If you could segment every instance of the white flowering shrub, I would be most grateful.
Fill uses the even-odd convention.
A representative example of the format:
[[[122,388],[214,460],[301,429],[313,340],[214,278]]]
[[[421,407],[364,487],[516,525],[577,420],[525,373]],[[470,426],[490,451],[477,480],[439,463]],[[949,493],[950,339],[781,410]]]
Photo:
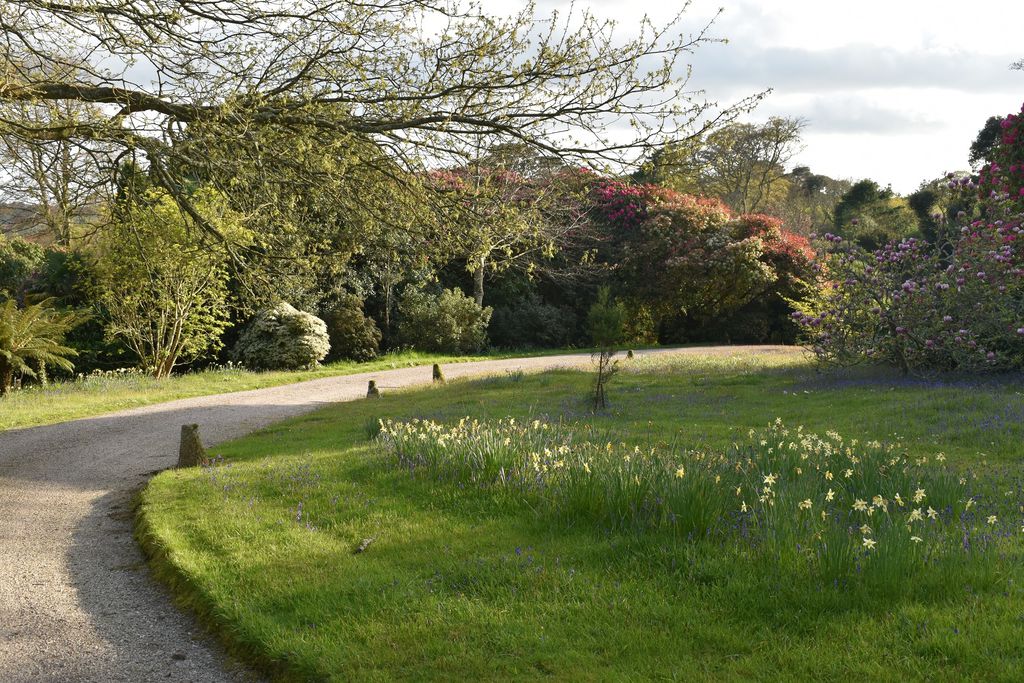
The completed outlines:
[[[249,368],[261,370],[300,369],[312,367],[325,358],[331,347],[326,324],[320,318],[299,310],[286,303],[281,303],[257,314],[249,323],[239,338],[233,352],[234,360]]]

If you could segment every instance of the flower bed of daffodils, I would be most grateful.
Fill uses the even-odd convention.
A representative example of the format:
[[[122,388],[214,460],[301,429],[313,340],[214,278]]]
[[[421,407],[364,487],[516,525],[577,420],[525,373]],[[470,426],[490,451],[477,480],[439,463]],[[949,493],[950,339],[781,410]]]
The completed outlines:
[[[721,453],[685,449],[669,444],[629,445],[587,424],[574,425],[512,419],[484,422],[467,419],[449,425],[426,420],[381,421],[378,442],[390,463],[413,474],[457,485],[475,487],[504,498],[524,502],[539,514],[575,525],[584,520],[599,528],[643,533],[666,532],[694,542],[734,543],[748,556],[801,564],[823,580],[839,583],[864,575],[895,582],[927,567],[978,564],[1016,547],[1023,530],[1020,484],[995,496],[972,474],[959,471],[940,453],[930,458],[910,458],[896,445],[845,439],[831,431],[822,436],[777,421]]]

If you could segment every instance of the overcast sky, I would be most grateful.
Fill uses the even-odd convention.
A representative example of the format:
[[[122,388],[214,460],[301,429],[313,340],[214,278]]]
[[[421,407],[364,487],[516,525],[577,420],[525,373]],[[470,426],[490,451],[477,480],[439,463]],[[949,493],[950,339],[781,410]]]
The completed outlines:
[[[725,103],[767,88],[774,90],[748,119],[760,121],[774,114],[806,118],[805,149],[796,160],[814,171],[839,178],[871,178],[902,193],[913,191],[921,182],[951,170],[966,169],[969,145],[988,117],[1019,111],[1024,100],[1024,71],[1009,71],[1009,64],[1024,57],[1024,0],[854,0],[694,0],[684,19],[683,29],[695,31],[721,6],[724,11],[711,33],[730,42],[703,46],[693,57],[693,86],[706,90],[709,99]],[[624,29],[636,25],[645,11],[654,19],[664,21],[682,9],[683,1],[577,0],[577,7],[590,6],[596,14],[618,20]],[[539,0],[538,12],[569,8],[568,0]],[[506,9],[514,3],[492,0]]]

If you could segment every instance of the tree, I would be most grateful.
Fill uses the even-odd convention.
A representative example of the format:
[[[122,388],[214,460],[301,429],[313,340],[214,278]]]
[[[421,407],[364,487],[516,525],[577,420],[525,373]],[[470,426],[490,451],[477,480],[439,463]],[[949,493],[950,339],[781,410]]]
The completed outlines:
[[[930,243],[945,248],[957,238],[951,232],[959,229],[956,224],[961,217],[972,214],[977,203],[976,198],[963,191],[963,186],[970,180],[967,174],[948,174],[944,176],[923,182],[915,192],[907,196],[907,202],[917,217],[921,235]]]
[[[530,274],[554,257],[569,238],[583,230],[587,217],[579,195],[582,188],[573,188],[573,182],[565,182],[573,171],[559,170],[533,177],[526,177],[503,166],[480,163],[433,173],[433,181],[447,197],[450,207],[445,213],[457,227],[452,231],[457,243],[452,246],[453,252],[466,260],[466,267],[473,277],[473,295],[478,307],[483,305],[486,275],[514,268]],[[502,163],[501,159],[490,157],[488,163]]]
[[[773,117],[763,124],[731,123],[699,139],[690,139],[664,146],[652,160],[652,167],[648,170],[649,179],[681,192],[702,194],[719,198],[737,213],[754,213],[762,211],[785,196],[789,188],[785,167],[799,149],[800,134],[806,123],[798,118]]]
[[[545,239],[538,222],[530,219],[531,206],[530,192],[525,179],[517,173],[498,168],[485,167],[477,163],[472,165],[434,173],[432,177],[441,192],[449,194],[452,220],[459,226],[453,233],[459,235],[463,247],[458,250],[465,260],[467,269],[473,275],[473,296],[478,307],[483,305],[485,278],[488,267],[496,269],[509,267],[519,261],[526,261],[534,251],[550,252],[551,246]]]
[[[1000,125],[1003,119],[998,116],[993,116],[988,119],[971,144],[968,159],[972,167],[977,167],[978,164],[991,160],[991,155],[999,141],[1001,130]]]
[[[787,195],[779,201],[767,207],[765,212],[780,217],[788,230],[804,235],[808,235],[815,232],[822,233],[833,229],[835,218],[835,209],[841,198],[852,187],[848,180],[838,180],[825,175],[813,173],[808,166],[795,167],[786,177],[789,187]]]
[[[622,303],[613,301],[608,287],[599,288],[597,299],[589,310],[587,320],[595,350],[593,356],[597,366],[593,394],[593,404],[594,410],[607,408],[606,391],[607,384],[618,371],[618,362],[612,360],[617,351],[616,347],[622,340],[626,318],[626,310]]]
[[[369,2],[304,0],[281,4],[272,0],[122,0],[118,2],[54,3],[49,0],[6,0],[0,8],[0,25],[6,38],[1,44],[0,102],[100,104],[80,120],[52,125],[8,117],[0,119],[4,133],[33,141],[87,141],[112,146],[114,157],[131,156],[145,164],[154,183],[168,193],[207,239],[228,244],[235,264],[266,250],[261,241],[234,244],[191,198],[192,181],[198,177],[233,201],[240,191],[250,193],[249,201],[269,206],[284,191],[301,197],[306,189],[351,172],[352,163],[306,168],[292,161],[326,136],[332,145],[348,143],[367,152],[354,158],[369,182],[393,180],[406,184],[428,165],[471,159],[481,140],[519,142],[554,155],[620,163],[662,140],[708,130],[730,113],[695,98],[676,74],[679,61],[708,40],[706,30],[676,35],[678,19],[662,27],[644,21],[636,38],[620,41],[611,26],[587,12],[536,20],[530,9],[506,18],[485,17],[476,6],[445,0],[434,3],[387,0]],[[632,123],[632,135],[621,139],[608,124],[614,118]],[[281,186],[271,181],[265,167],[290,168]],[[70,62],[79,66],[69,74],[59,68]]]
[[[226,251],[198,245],[190,239],[190,233],[198,229],[165,192],[154,190],[120,208],[124,217],[114,222],[102,235],[97,247],[99,255],[96,267],[100,284],[99,303],[108,321],[108,337],[119,339],[135,354],[141,366],[157,377],[168,377],[180,362],[194,359],[220,346],[220,335],[228,325],[227,256]],[[239,225],[239,219],[213,190],[199,190],[188,198],[221,233],[240,243],[244,240],[244,231]]]
[[[13,299],[8,299],[0,304],[0,395],[6,394],[12,386],[14,374],[19,373],[33,377],[41,375],[45,378],[45,367],[49,365],[69,370],[75,367],[69,359],[77,353],[63,344],[63,336],[83,319],[79,314],[60,312],[52,309],[50,299],[20,308]]]
[[[104,173],[100,163],[109,150],[89,139],[40,139],[19,133],[19,131],[45,129],[58,130],[102,113],[98,105],[66,100],[58,101],[6,100],[0,99],[0,166],[3,170],[3,182],[0,186],[0,200],[30,206],[41,222],[47,226],[50,239],[63,247],[70,244],[75,226],[87,223],[97,201],[110,186],[110,176]],[[73,66],[61,65],[58,70],[46,74],[39,69],[31,70],[35,78],[56,80],[75,73]],[[3,121],[18,122],[19,129],[3,126]]]
[[[18,238],[8,240],[0,234],[0,299],[5,298],[23,299],[25,295],[31,288],[31,281],[41,268],[45,258],[45,252],[43,248],[37,245]]]
[[[873,180],[865,179],[853,184],[848,192],[842,196],[835,209],[835,233],[856,242],[866,249],[871,250],[879,248],[888,242],[917,234],[919,230],[917,217],[907,200],[896,195],[890,187],[882,188]]]

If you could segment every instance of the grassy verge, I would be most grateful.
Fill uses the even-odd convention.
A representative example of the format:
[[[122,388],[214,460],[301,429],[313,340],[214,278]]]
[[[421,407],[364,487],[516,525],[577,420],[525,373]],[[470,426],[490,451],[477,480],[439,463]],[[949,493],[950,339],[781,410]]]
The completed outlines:
[[[576,371],[500,377],[392,394],[380,400],[342,404],[271,428],[217,449],[218,464],[205,469],[163,472],[142,493],[138,536],[153,557],[156,572],[238,652],[287,680],[399,679],[720,680],[834,679],[846,675],[872,680],[1014,680],[1024,667],[1019,506],[1024,404],[1019,382],[969,379],[920,382],[867,373],[817,374],[798,355],[757,358],[740,353],[722,358],[637,359],[615,380],[608,414],[590,415],[584,398],[590,377]],[[528,494],[499,495],[488,482],[474,482],[464,476],[400,466],[370,435],[377,420],[421,418],[451,425],[466,415],[486,422],[510,416],[523,423],[538,419],[597,436],[590,440],[722,454],[777,417],[804,430],[888,443],[899,437],[911,462],[943,451],[953,472],[981,472],[1001,495],[999,550],[952,573],[925,566],[891,591],[859,584],[855,574],[836,586],[751,544],[719,539],[694,541],[660,529],[618,529],[602,517],[551,516]]]
[[[88,377],[76,382],[60,382],[41,387],[35,386],[0,397],[0,431],[56,423],[136,407],[185,398],[263,388],[320,378],[435,363],[451,363],[521,356],[554,354],[559,351],[535,351],[531,352],[505,352],[474,356],[456,356],[411,352],[389,354],[370,362],[339,361],[325,364],[313,370],[301,371],[254,372],[236,368],[219,369],[185,374],[159,380],[145,375],[110,373]]]

